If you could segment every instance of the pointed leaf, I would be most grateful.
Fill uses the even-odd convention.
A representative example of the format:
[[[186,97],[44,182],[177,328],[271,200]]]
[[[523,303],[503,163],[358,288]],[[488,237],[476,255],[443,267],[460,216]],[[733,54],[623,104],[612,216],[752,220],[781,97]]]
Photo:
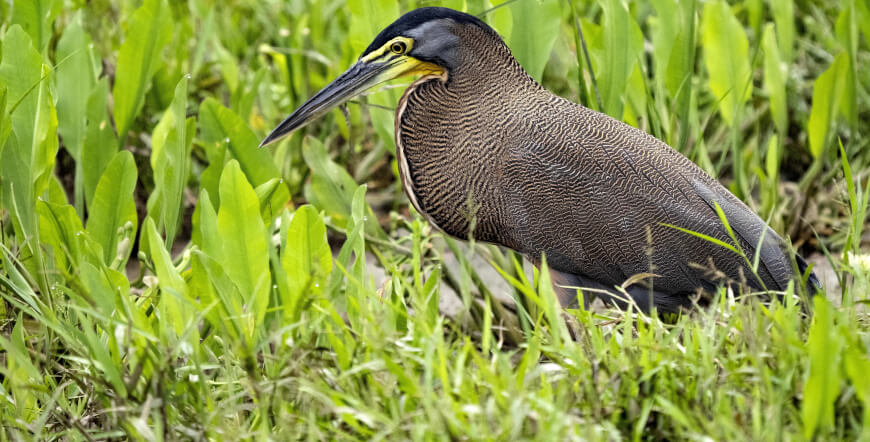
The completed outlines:
[[[224,145],[232,157],[236,159],[240,168],[248,179],[254,186],[258,186],[274,178],[282,178],[281,174],[270,155],[268,149],[258,149],[259,140],[241,118],[212,98],[207,98],[201,105],[199,115],[199,121],[202,137],[205,142],[210,162],[219,161],[224,154],[214,155],[213,152],[220,152],[219,145]],[[278,214],[280,210],[289,200],[290,196],[286,184],[282,183],[273,195],[270,204],[274,213]],[[215,189],[208,189],[211,194]],[[223,165],[218,163],[219,168]]]
[[[127,151],[122,151],[116,154],[98,183],[86,227],[88,234],[103,247],[104,254],[103,258],[106,265],[111,265],[118,258],[115,268],[122,268],[129,256],[129,249],[119,257],[119,242],[127,231],[135,232],[138,221],[135,204],[132,196],[137,180],[137,171],[132,154]]]
[[[777,42],[773,27],[769,24],[764,27],[762,42],[764,53],[764,80],[765,88],[770,98],[770,104],[771,114],[780,136],[787,136],[788,124],[788,114],[786,92],[786,84],[788,73],[788,65],[783,62]]]
[[[49,68],[44,65],[41,57],[31,44],[30,38],[19,26],[14,25],[7,31],[2,43],[2,62],[0,66],[0,83],[5,83],[7,90],[7,111],[11,113],[11,132],[2,151],[4,156],[0,160],[0,172],[4,204],[12,215],[17,229],[21,229],[25,238],[35,238],[36,232],[35,200],[47,189],[53,168],[58,145],[56,133],[57,121],[49,86]]]
[[[770,0],[771,7],[776,29],[776,34],[778,46],[784,61],[789,64],[793,61],[793,52],[795,33],[795,25],[794,0]]]
[[[706,4],[703,10],[702,27],[702,39],[705,63],[709,76],[709,85],[715,99],[719,101],[719,111],[728,125],[739,123],[736,119],[746,101],[751,95],[752,90],[750,60],[747,37],[743,27],[734,15],[729,5],[722,0],[717,0]]]
[[[613,117],[619,119],[623,118],[624,101],[623,97],[626,93],[628,82],[643,46],[643,38],[639,27],[622,0],[602,0],[602,7],[604,12],[603,36],[605,55],[603,70],[595,75],[599,78],[600,88],[605,111]]]
[[[306,205],[296,210],[287,229],[286,240],[286,245],[281,254],[281,264],[288,277],[289,299],[282,300],[287,318],[291,321],[298,319],[298,309],[302,304],[304,295],[310,297],[322,293],[332,269],[332,259],[331,250],[326,238],[326,228],[320,216],[312,206]]]
[[[82,253],[79,238],[83,231],[82,223],[73,207],[67,204],[56,204],[44,201],[37,201],[37,212],[39,216],[39,222],[40,240],[44,248],[51,248],[51,253],[54,257],[57,268],[73,273],[80,265]]]
[[[104,76],[93,88],[88,98],[87,109],[87,127],[81,153],[81,162],[88,167],[82,167],[84,194],[86,205],[90,209],[98,182],[109,163],[114,157],[118,149],[118,141],[109,118],[107,103],[109,94],[108,79]]]
[[[143,106],[145,95],[150,85],[151,80],[161,63],[161,53],[172,37],[172,18],[165,0],[145,0],[140,8],[135,11],[125,29],[124,41],[119,50],[115,82],[113,91],[114,105],[114,118],[120,138],[124,140],[135,118]]]
[[[220,183],[221,205],[217,217],[217,225],[222,245],[222,256],[219,260],[229,277],[238,288],[244,298],[244,309],[246,314],[252,314],[253,326],[259,327],[265,314],[269,298],[271,280],[268,261],[267,238],[264,224],[259,214],[259,203],[256,193],[242,172],[238,162],[232,160],[225,166]]]
[[[91,40],[78,21],[74,21],[66,29],[58,42],[56,56],[57,67],[56,68],[58,124],[58,131],[63,140],[64,146],[76,162],[81,162],[80,154],[85,135],[88,99],[93,86],[96,82],[96,74],[93,69],[90,50]]]
[[[178,336],[182,335],[193,319],[193,311],[188,302],[188,293],[187,286],[184,280],[172,264],[172,259],[164,244],[152,218],[148,217],[145,221],[143,232],[149,244],[150,257],[157,275],[161,295],[158,308],[161,314],[161,319],[169,324]]]
[[[510,5],[513,22],[513,29],[522,30],[522,32],[512,33],[509,46],[516,59],[533,78],[540,81],[554,44],[559,34],[561,14],[560,1],[556,0],[530,0],[514,2]]]
[[[807,350],[809,357],[809,375],[806,381],[801,409],[804,426],[804,437],[809,440],[818,428],[830,428],[834,423],[834,403],[840,394],[841,384],[840,358],[842,345],[842,338],[837,332],[834,321],[832,308],[828,300],[821,296],[815,296],[814,300],[813,322],[810,328],[807,344]]]
[[[844,93],[845,82],[841,80],[846,78],[848,67],[848,55],[842,51],[827,70],[821,74],[814,84],[813,89],[813,97],[807,130],[810,144],[810,151],[814,157],[819,157],[829,143],[830,132],[831,126],[836,116],[836,112]]]
[[[151,161],[154,174],[155,188],[148,202],[148,213],[166,234],[165,245],[170,249],[175,238],[190,166],[190,157],[195,129],[195,119],[185,119],[188,77],[184,77],[177,85],[173,101],[155,129],[152,139],[152,150]]]
[[[45,50],[52,36],[53,31],[52,24],[60,11],[62,6],[62,2],[58,0],[29,0],[25,1],[17,1],[13,2],[12,24],[19,24],[30,36],[36,49],[41,53]]]

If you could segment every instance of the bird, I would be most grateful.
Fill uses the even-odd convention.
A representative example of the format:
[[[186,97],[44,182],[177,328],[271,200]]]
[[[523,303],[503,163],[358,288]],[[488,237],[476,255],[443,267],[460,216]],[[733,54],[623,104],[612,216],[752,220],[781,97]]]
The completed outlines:
[[[686,157],[646,132],[547,91],[522,68],[498,33],[478,17],[443,7],[427,7],[409,11],[380,32],[352,66],[294,111],[262,140],[261,147],[280,139],[377,84],[403,76],[416,77],[399,100],[395,114],[395,144],[401,184],[411,204],[428,222],[450,236],[494,243],[516,251],[538,266],[547,265],[558,301],[565,309],[579,306],[579,289],[587,306],[595,297],[617,308],[678,313],[699,305],[700,294],[713,292],[725,285],[762,293],[785,293],[791,280],[797,289],[805,272],[807,292],[816,293],[821,285],[800,255],[793,262],[783,239],[743,202]],[[757,269],[751,262],[757,253]]]

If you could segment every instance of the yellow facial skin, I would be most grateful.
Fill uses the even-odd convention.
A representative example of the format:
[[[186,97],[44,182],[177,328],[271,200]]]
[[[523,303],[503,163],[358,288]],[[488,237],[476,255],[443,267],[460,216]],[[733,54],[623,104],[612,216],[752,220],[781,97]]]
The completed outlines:
[[[413,47],[413,39],[405,37],[396,37],[361,59],[297,109],[262,141],[261,146],[271,143],[289,134],[332,109],[372,87],[383,82],[404,76],[417,75],[445,75],[445,69],[434,64],[422,61],[408,55]]]
[[[394,63],[396,64],[378,76],[378,83],[406,76],[425,75],[441,75],[445,72],[444,68],[431,63],[422,61],[407,55],[413,48],[414,40],[406,37],[396,37],[383,45],[383,46],[360,59],[360,62],[371,63]]]

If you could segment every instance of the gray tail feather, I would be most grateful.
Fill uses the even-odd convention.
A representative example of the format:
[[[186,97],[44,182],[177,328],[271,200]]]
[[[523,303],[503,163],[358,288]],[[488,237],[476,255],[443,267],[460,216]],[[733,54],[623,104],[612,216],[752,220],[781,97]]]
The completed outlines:
[[[807,282],[806,288],[809,295],[812,296],[818,294],[822,287],[820,281],[814,272],[810,272]],[[807,272],[808,266],[807,262],[800,256],[796,254],[795,257],[798,269],[800,273],[797,277],[801,277]]]

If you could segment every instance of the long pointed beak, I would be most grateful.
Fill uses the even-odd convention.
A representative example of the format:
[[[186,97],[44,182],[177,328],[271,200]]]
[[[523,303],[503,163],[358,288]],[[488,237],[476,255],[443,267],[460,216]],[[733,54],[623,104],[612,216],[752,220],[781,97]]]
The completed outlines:
[[[296,110],[276,127],[261,143],[260,148],[289,134],[326,113],[333,108],[360,94],[367,89],[390,78],[384,78],[384,74],[399,62],[383,63],[359,61],[317,93]]]

